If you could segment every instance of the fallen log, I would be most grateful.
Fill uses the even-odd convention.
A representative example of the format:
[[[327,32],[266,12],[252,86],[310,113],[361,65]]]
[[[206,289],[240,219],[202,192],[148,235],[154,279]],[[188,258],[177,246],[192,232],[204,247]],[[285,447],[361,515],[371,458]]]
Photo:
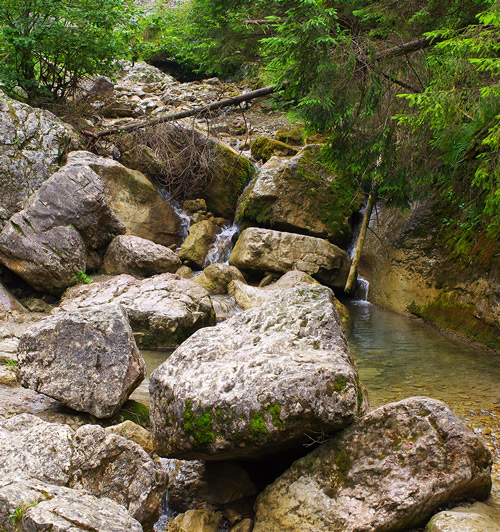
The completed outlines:
[[[144,128],[178,120],[189,117],[199,115],[225,107],[234,105],[257,98],[269,95],[278,90],[284,88],[285,84],[279,85],[275,85],[269,86],[259,89],[241,94],[237,96],[223,99],[206,105],[162,116],[152,120],[144,120],[131,123],[127,125],[102,131],[97,133],[87,130],[81,131],[85,135],[97,139],[119,133],[129,132]]]

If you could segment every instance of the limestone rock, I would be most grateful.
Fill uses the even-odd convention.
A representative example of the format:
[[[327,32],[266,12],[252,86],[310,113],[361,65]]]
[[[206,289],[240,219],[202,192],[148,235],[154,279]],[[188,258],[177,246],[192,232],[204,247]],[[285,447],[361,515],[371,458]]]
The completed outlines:
[[[237,279],[231,281],[228,287],[228,292],[244,310],[258,306],[276,297],[281,291],[301,285],[301,284],[318,285],[319,283],[306,273],[296,270],[285,273],[278,281],[261,288],[251,286]]]
[[[4,314],[8,314],[13,311],[22,312],[26,310],[24,307],[2,283],[0,280],[0,315]]]
[[[58,295],[67,287],[75,284],[78,272],[85,272],[87,251],[103,249],[117,235],[125,232],[125,228],[118,218],[113,214],[106,200],[105,185],[101,178],[88,167],[64,167],[44,182],[31,198],[25,209],[12,217],[0,234],[0,262],[22,278],[35,289]]]
[[[175,252],[166,247],[136,236],[126,235],[120,235],[114,239],[108,247],[104,257],[104,269],[107,274],[115,274],[126,273],[146,277],[166,272],[174,273],[181,265],[181,261]]]
[[[385,405],[373,411],[338,435],[298,461],[257,498],[255,532],[355,532],[399,531],[421,524],[439,507],[469,497],[482,499],[488,496],[491,485],[491,454],[478,437],[464,425],[443,402],[423,397],[416,397]]]
[[[148,527],[160,516],[161,502],[166,483],[166,476],[159,464],[153,460],[139,445],[114,434],[110,434],[100,426],[92,425],[84,425],[75,431],[67,425],[46,422],[30,414],[22,414],[0,422],[0,486],[4,486],[11,479],[18,481],[29,481],[33,479],[50,484],[84,490],[97,497],[107,497],[125,506],[133,516]]]
[[[119,218],[126,228],[127,234],[144,238],[165,246],[180,243],[182,221],[171,206],[165,203],[151,182],[143,173],[127,168],[114,160],[83,151],[69,153],[67,164],[72,167],[87,166],[99,175],[105,182],[107,200],[114,214]]]
[[[21,530],[25,532],[87,532],[91,530],[95,532],[122,532],[126,530],[132,532],[142,532],[142,528],[139,522],[132,517],[123,506],[108,498],[98,498],[83,491],[48,484],[33,479],[18,482],[12,481],[7,483],[3,482],[0,491],[0,527],[8,532],[17,532]]]
[[[8,218],[21,209],[24,202],[41,184],[61,166],[66,151],[71,143],[77,143],[77,137],[73,129],[61,121],[51,113],[47,111],[31,107],[10,98],[0,91],[0,228],[2,228]]]
[[[435,515],[426,526],[425,532],[498,532],[500,529],[500,509],[477,501],[476,503],[443,511]]]
[[[213,219],[208,219],[197,222],[190,226],[189,230],[189,234],[182,244],[179,252],[179,256],[181,260],[199,269],[203,268],[209,250],[214,241],[216,234],[220,229]]]
[[[307,273],[322,283],[333,288],[343,288],[346,282],[351,261],[347,253],[324,239],[296,234],[252,227],[243,231],[230,256],[229,263],[244,271],[269,271],[283,273],[295,269]]]
[[[90,413],[99,418],[110,417],[116,414],[128,397],[145,377],[145,364],[135,342],[125,313],[118,305],[110,304],[58,313],[44,319],[30,327],[23,336],[20,343],[18,357],[21,370],[21,385],[49,396],[76,410]]]
[[[236,267],[218,263],[214,263],[206,267],[201,274],[194,279],[195,282],[207,290],[210,294],[223,294],[227,293],[229,284],[234,280],[236,280],[245,285],[245,280],[242,274]]]
[[[152,435],[156,451],[163,456],[187,459],[223,460],[238,458],[253,458],[299,445],[308,439],[307,434],[333,433],[353,422],[365,406],[355,364],[349,352],[345,335],[336,310],[332,291],[325,287],[305,286],[281,292],[278,297],[260,307],[241,313],[214,327],[200,330],[180,346],[150,377]]]
[[[105,428],[108,432],[119,435],[128,440],[133,441],[142,447],[148,454],[152,454],[153,450],[153,445],[150,433],[143,427],[129,420],[127,420],[117,425],[113,425]]]
[[[222,518],[222,514],[213,512],[209,510],[190,510],[185,513],[178,515],[174,520],[167,525],[165,532],[217,532],[219,524]]]
[[[18,386],[18,368],[16,367],[0,365],[0,384],[11,386]]]
[[[126,312],[138,345],[145,347],[154,347],[177,346],[198,328],[215,324],[215,313],[207,291],[192,281],[170,273],[164,273],[143,280],[139,280],[129,275],[123,274],[104,281],[95,281],[91,284],[72,287],[64,295],[60,305],[64,311],[113,302],[120,305]]]
[[[344,177],[336,175],[325,165],[320,162],[320,145],[307,145],[294,158],[273,157],[263,166],[239,199],[236,215],[236,220],[244,226],[254,225],[326,238],[340,246],[348,245],[352,235],[351,226],[351,216],[362,207],[362,199],[356,186]]]
[[[284,143],[284,142],[266,137],[257,137],[250,145],[252,157],[257,161],[263,160],[262,161],[266,162],[273,156],[291,156],[296,155],[298,150]]]

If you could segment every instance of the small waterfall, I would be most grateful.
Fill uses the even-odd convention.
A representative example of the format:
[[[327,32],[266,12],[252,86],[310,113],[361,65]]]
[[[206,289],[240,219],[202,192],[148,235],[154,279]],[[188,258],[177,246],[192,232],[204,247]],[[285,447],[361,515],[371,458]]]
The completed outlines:
[[[237,223],[232,223],[223,227],[221,232],[217,234],[214,242],[209,250],[205,260],[204,267],[214,263],[223,263],[227,265],[233,245],[233,237],[241,230]]]
[[[188,235],[188,231],[191,223],[191,219],[189,215],[184,211],[178,202],[169,198],[168,192],[164,189],[158,189],[159,193],[163,199],[174,211],[180,219],[180,237],[183,242]]]
[[[370,284],[368,280],[359,275],[358,275],[355,288],[354,297],[356,301],[364,303],[369,304],[368,299],[369,288]]]

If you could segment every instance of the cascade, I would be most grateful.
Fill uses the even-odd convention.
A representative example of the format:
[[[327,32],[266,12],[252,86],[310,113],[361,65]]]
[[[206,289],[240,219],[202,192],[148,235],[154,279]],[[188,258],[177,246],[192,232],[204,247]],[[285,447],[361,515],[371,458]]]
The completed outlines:
[[[157,190],[163,199],[174,211],[180,219],[180,233],[181,241],[184,241],[188,235],[188,231],[190,226],[191,220],[190,216],[184,211],[178,202],[170,198],[167,190],[162,188]]]
[[[357,302],[362,302],[369,305],[368,298],[369,288],[370,284],[368,280],[364,278],[358,273],[354,289],[354,300]],[[357,243],[366,206],[366,200],[365,203],[359,212],[359,221],[354,225],[352,239],[347,251],[351,259],[353,259]]]
[[[233,238],[240,230],[239,225],[234,222],[223,227],[221,232],[217,234],[214,242],[209,250],[205,260],[204,267],[214,263],[223,263],[227,265],[233,245]]]

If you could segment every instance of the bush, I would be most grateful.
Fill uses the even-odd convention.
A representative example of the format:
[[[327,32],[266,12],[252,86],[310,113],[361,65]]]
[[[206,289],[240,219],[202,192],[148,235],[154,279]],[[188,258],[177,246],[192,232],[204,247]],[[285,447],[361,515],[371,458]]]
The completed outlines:
[[[117,57],[126,55],[128,35],[132,27],[133,9],[128,0],[0,0],[0,80],[5,91],[10,93],[16,86],[23,89],[30,100],[59,99],[67,95],[83,77],[96,74],[109,74]]]

